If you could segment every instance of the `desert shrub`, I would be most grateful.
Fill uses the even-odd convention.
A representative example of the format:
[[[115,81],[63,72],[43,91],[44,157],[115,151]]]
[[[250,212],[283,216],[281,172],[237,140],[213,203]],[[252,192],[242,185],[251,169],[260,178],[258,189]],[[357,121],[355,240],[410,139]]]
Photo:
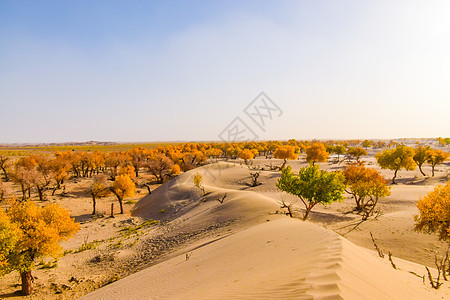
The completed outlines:
[[[202,193],[203,196],[205,194],[205,190],[202,184],[203,180],[203,176],[201,174],[197,173],[196,173],[193,178],[193,182],[195,187],[197,187]]]

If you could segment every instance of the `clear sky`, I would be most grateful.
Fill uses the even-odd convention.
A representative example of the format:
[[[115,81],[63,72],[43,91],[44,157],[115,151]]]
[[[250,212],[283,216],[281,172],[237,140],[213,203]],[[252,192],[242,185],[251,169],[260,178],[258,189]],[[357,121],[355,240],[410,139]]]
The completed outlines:
[[[95,140],[120,141],[219,140],[218,136],[235,117],[240,117],[261,139],[366,138],[426,137],[450,136],[450,1],[275,1],[215,0],[193,1],[128,1],[100,0],[54,1],[34,0],[28,1],[0,0],[0,143],[27,142],[59,142]],[[242,111],[261,91],[265,92],[283,112],[266,123],[263,132]]]

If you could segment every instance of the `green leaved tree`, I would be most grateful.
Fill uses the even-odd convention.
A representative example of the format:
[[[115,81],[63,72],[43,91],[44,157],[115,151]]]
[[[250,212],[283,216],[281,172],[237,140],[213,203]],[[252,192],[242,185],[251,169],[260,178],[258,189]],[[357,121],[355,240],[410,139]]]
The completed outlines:
[[[310,166],[300,169],[299,174],[295,175],[290,166],[282,170],[281,176],[277,183],[277,186],[280,190],[299,197],[305,207],[305,211],[303,216],[303,220],[306,220],[313,207],[319,203],[323,205],[342,200],[345,187],[344,181],[344,177],[340,171],[330,172],[322,170],[316,165],[310,165]]]

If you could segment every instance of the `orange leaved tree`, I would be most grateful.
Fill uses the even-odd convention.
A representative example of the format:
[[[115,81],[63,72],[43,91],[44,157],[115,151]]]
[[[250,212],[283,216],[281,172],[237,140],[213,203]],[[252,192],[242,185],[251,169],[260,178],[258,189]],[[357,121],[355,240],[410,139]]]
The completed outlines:
[[[123,214],[123,199],[131,197],[133,197],[135,192],[135,184],[131,178],[127,175],[125,174],[121,174],[123,175],[118,175],[112,185],[111,188],[112,193],[116,196],[119,202],[120,208],[120,214]]]
[[[255,151],[249,149],[245,149],[241,151],[239,155],[239,158],[243,159],[246,165],[248,165],[248,160],[252,160],[253,159],[255,155]]]
[[[62,249],[58,243],[71,237],[79,230],[79,224],[75,222],[70,216],[69,211],[55,204],[50,204],[42,208],[29,201],[25,201],[20,203],[15,202],[7,212],[0,208],[0,276],[15,270],[20,272],[22,283],[22,294],[29,295],[32,291],[32,276],[31,272],[37,259],[48,256],[56,257],[60,254]]]
[[[306,148],[306,161],[312,164],[313,165],[315,165],[315,162],[326,162],[329,156],[329,153],[328,153],[324,144],[320,142],[315,142]]]
[[[279,159],[283,159],[283,163],[280,167],[280,170],[284,169],[285,166],[288,159],[290,160],[294,160],[297,159],[297,155],[295,152],[295,148],[294,146],[286,145],[279,145],[275,150],[273,154],[274,157]]]
[[[448,182],[444,185],[439,185],[432,191],[422,198],[420,198],[416,205],[419,211],[419,215],[413,216],[416,222],[415,226],[415,230],[430,233],[437,232],[441,240],[448,240],[450,236],[450,182]]]
[[[380,198],[390,195],[390,187],[388,187],[385,178],[376,170],[372,168],[367,168],[362,164],[352,164],[343,168],[343,172],[345,179],[346,189],[347,193],[351,194],[355,200],[356,204],[356,209],[363,213],[363,220],[365,220],[372,214],[377,203]]]

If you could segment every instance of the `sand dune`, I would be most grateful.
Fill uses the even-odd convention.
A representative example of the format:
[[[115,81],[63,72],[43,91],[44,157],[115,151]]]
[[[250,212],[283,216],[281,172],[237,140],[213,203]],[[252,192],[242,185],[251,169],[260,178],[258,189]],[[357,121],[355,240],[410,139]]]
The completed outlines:
[[[410,274],[395,270],[361,248],[354,245],[332,232],[315,225],[291,219],[285,219],[263,223],[194,250],[187,261],[185,255],[181,255],[137,273],[90,294],[81,299],[136,299],[140,298],[165,299],[219,299],[230,298],[263,299],[433,299],[434,295],[422,288]]]
[[[441,299],[437,292],[423,285],[422,279],[407,272],[424,267],[398,260],[401,270],[394,270],[387,261],[376,256],[373,252],[355,245],[339,235],[318,225],[273,214],[279,207],[275,199],[257,192],[232,189],[234,178],[240,178],[249,171],[237,166],[221,163],[203,167],[181,175],[144,198],[136,206],[134,214],[146,218],[158,219],[168,223],[177,222],[174,230],[187,231],[226,221],[234,221],[235,230],[214,240],[204,240],[188,246],[164,261],[86,295],[82,299],[293,299]],[[205,190],[210,193],[202,200],[192,183],[192,177],[195,172],[203,173]],[[227,193],[226,199],[222,205],[214,199]]]

